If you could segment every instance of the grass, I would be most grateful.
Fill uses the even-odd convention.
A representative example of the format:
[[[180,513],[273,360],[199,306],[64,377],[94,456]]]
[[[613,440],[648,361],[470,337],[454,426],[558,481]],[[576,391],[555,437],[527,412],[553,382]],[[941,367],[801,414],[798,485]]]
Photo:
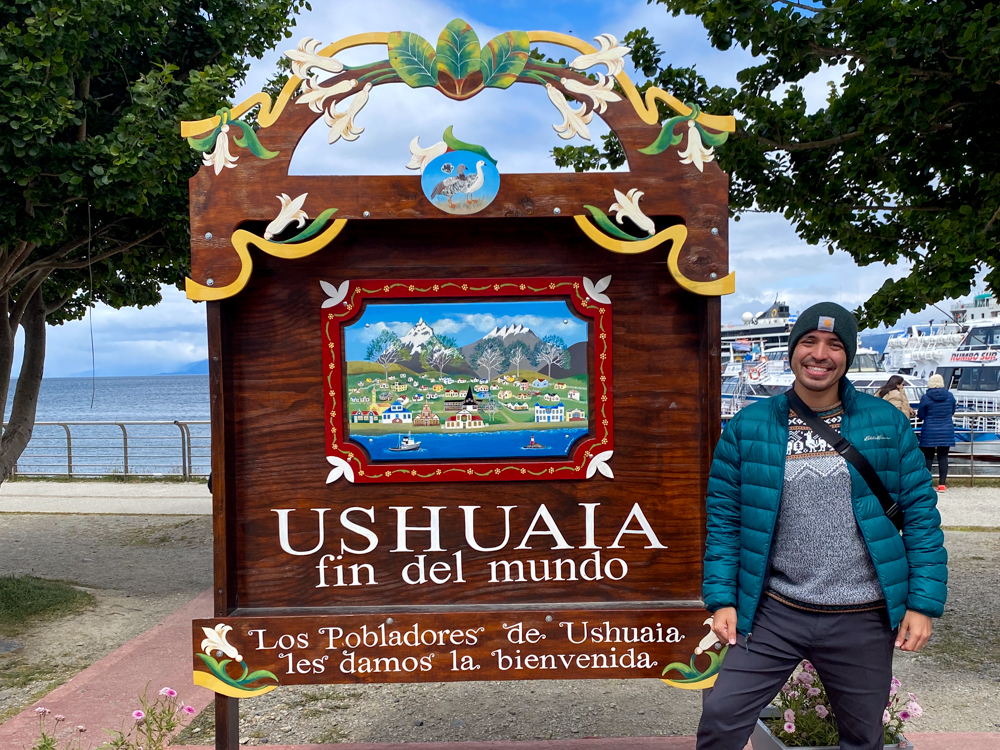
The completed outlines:
[[[961,526],[941,526],[941,529],[945,531],[960,532],[1000,532],[1000,527]]]
[[[16,690],[36,683],[40,686],[22,701],[16,701],[6,709],[0,712],[0,723],[19,713],[23,708],[49,693],[54,686],[70,678],[85,667],[83,663],[57,664],[52,663],[42,664],[30,664],[18,658],[9,659],[0,659],[0,690]]]
[[[0,581],[0,633],[7,635],[16,635],[36,621],[68,616],[92,607],[96,601],[93,595],[65,582],[48,580],[27,576],[1,576]]]
[[[175,745],[215,745],[215,704],[212,700],[206,708],[199,713],[172,741]]]

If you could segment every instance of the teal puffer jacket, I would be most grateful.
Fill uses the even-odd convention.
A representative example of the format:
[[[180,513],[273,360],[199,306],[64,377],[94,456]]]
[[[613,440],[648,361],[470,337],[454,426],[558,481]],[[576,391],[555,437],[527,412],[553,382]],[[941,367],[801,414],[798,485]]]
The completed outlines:
[[[885,595],[890,621],[895,628],[909,609],[934,617],[941,616],[946,597],[947,559],[931,478],[911,426],[901,412],[889,402],[859,392],[844,378],[840,391],[845,410],[841,433],[868,459],[903,512],[904,522],[902,536],[885,514],[880,503],[850,463],[853,509]],[[783,394],[741,409],[724,431],[716,450],[708,484],[706,552],[704,562],[703,598],[709,612],[732,605],[738,609],[738,632],[749,634],[768,572],[770,552],[783,484],[788,432],[788,400]]]

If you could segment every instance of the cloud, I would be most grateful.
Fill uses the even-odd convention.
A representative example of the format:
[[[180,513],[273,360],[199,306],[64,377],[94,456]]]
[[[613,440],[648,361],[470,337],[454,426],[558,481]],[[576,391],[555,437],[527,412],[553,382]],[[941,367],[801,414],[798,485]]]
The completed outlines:
[[[451,318],[443,318],[433,323],[429,324],[435,333],[441,335],[449,335],[457,333],[467,325],[463,322],[457,321]]]
[[[556,335],[573,340],[582,340],[586,335],[586,324],[582,321],[569,314],[564,318],[546,317],[530,315],[504,316],[495,316],[488,313],[483,314],[467,314],[462,316],[464,322],[481,333],[487,333],[497,327],[502,327],[514,324],[526,325],[538,336]]]

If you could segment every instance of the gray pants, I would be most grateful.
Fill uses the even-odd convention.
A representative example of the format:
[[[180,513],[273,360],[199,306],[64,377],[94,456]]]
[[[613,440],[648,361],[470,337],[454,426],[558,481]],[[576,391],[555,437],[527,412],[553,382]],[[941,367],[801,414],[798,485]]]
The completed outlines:
[[[880,750],[883,746],[883,714],[889,697],[895,632],[891,627],[885,610],[845,614],[816,614],[789,607],[764,595],[757,610],[749,643],[740,635],[736,646],[730,646],[714,687],[705,698],[697,738],[697,750],[742,750],[750,737],[760,712],[773,699],[801,660],[811,661],[827,691],[840,734],[840,750]]]

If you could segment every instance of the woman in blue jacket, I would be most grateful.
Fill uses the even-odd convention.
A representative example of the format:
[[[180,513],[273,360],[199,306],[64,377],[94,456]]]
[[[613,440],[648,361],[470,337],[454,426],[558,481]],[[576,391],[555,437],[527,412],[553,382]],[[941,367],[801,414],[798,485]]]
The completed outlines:
[[[943,377],[939,374],[933,374],[928,381],[928,388],[918,405],[918,418],[923,421],[919,442],[920,448],[924,455],[927,468],[930,472],[935,453],[938,461],[939,484],[937,488],[939,492],[946,490],[949,450],[955,443],[954,425],[952,417],[956,410],[956,400],[949,390],[944,387]]]

